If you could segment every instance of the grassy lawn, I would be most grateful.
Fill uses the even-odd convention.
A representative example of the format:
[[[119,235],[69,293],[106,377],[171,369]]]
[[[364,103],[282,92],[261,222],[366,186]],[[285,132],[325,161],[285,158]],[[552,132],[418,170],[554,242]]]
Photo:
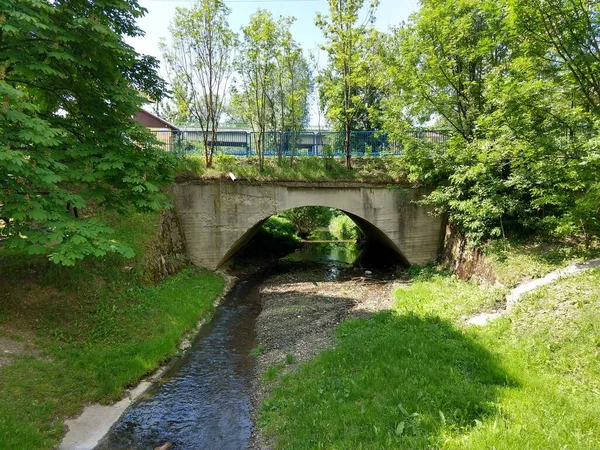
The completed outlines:
[[[539,278],[554,270],[561,268],[573,263],[581,262],[588,259],[600,257],[600,242],[594,240],[588,248],[580,242],[551,241],[539,239],[530,239],[521,241],[513,240],[499,240],[491,242],[486,249],[486,255],[491,262],[494,270],[500,282],[511,289],[525,278]]]
[[[296,158],[291,166],[289,158],[285,158],[279,163],[276,157],[265,158],[265,165],[262,171],[259,170],[258,159],[254,157],[237,157],[225,155],[215,155],[213,168],[207,169],[202,155],[194,155],[180,158],[177,177],[177,181],[185,181],[191,179],[211,179],[228,178],[228,173],[232,172],[239,180],[266,181],[280,180],[285,181],[368,181],[380,183],[406,182],[406,170],[403,158],[399,157],[361,157],[352,159],[353,168],[350,172],[346,169],[343,158],[303,157]]]
[[[277,448],[288,449],[391,449],[600,449],[600,269],[562,281],[526,296],[510,315],[484,328],[465,326],[463,318],[500,300],[503,294],[502,289],[481,287],[432,270],[424,270],[414,275],[411,287],[397,290],[395,310],[374,315],[370,318],[346,322],[337,329],[337,347],[275,380],[273,394],[264,402],[260,424]]]
[[[64,431],[63,420],[78,413],[86,403],[114,401],[121,396],[124,388],[131,385],[177,352],[177,346],[184,334],[196,326],[200,318],[212,314],[214,298],[223,290],[224,282],[220,276],[190,268],[155,287],[142,284],[144,247],[153,236],[158,222],[158,216],[134,214],[125,219],[112,219],[122,240],[134,246],[137,256],[133,261],[111,256],[98,260],[85,261],[71,268],[57,267],[44,259],[0,252],[0,339],[26,345],[29,351],[14,355],[0,369],[0,449],[39,449],[56,447]]]

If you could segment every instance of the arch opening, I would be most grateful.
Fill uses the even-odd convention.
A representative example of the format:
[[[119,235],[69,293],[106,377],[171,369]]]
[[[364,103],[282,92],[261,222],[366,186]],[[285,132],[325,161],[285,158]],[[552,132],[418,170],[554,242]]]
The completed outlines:
[[[333,211],[337,211],[348,217],[357,226],[360,231],[360,236],[357,242],[361,251],[356,263],[360,266],[367,265],[395,265],[410,266],[409,262],[400,249],[386,233],[369,221],[357,215],[341,209],[325,205],[304,205],[304,206],[292,208],[283,211],[279,211],[271,215],[260,220],[245,232],[230,246],[228,250],[218,263],[219,268],[223,266],[235,257],[246,250],[268,220],[272,217],[281,215],[296,210],[309,207],[317,207],[329,209]],[[283,253],[280,257],[286,256]]]

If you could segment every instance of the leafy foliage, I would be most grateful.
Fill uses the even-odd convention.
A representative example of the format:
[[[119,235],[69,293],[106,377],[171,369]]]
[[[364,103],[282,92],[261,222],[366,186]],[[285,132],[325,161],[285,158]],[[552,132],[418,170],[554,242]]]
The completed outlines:
[[[331,208],[316,206],[308,206],[291,209],[285,212],[281,215],[294,224],[296,233],[299,236],[305,238],[318,227],[328,226],[332,213]]]
[[[325,70],[325,74],[321,76],[321,96],[324,101],[323,105],[329,119],[341,123],[345,132],[345,143],[346,167],[351,169],[350,134],[359,112],[373,84],[369,78],[371,73],[370,55],[374,54],[367,51],[369,47],[368,36],[378,36],[373,31],[370,35],[365,24],[360,23],[359,12],[365,0],[329,0],[329,17],[317,13],[316,24],[323,32],[327,43],[323,47],[329,57],[329,65]],[[378,4],[378,0],[371,0],[369,6],[365,23],[373,20],[374,11]]]
[[[0,137],[0,214],[3,224],[0,232],[6,239],[5,245],[24,249],[31,254],[49,254],[52,261],[70,266],[87,255],[101,256],[110,251],[131,256],[131,249],[115,240],[114,232],[108,227],[90,218],[83,208],[102,205],[117,209],[130,204],[141,210],[155,210],[165,206],[166,198],[159,187],[170,180],[172,163],[168,155],[154,147],[152,135],[131,119],[146,99],[142,96],[161,97],[163,84],[154,71],[157,63],[153,58],[138,55],[124,40],[123,36],[139,36],[142,32],[135,26],[135,20],[145,12],[134,0],[116,0],[109,3],[74,1],[17,0],[0,6]]]
[[[356,224],[345,214],[340,214],[332,218],[329,224],[329,231],[334,238],[340,240],[356,240],[360,235],[360,231]]]
[[[471,1],[426,0],[407,24],[395,30],[387,45],[387,67],[392,83],[389,99],[384,104],[385,127],[400,139],[407,126],[434,120],[455,130],[456,134],[446,149],[424,142],[407,142],[406,157],[412,179],[438,186],[426,202],[435,206],[477,242],[523,230],[545,230],[561,235],[581,234],[588,238],[600,232],[597,204],[599,176],[598,129],[599,119],[595,104],[596,89],[592,73],[597,73],[600,55],[597,44],[600,34],[598,2],[554,1]]]
[[[308,63],[298,44],[293,38],[290,28],[295,19],[291,17],[282,17],[276,22],[269,11],[259,9],[250,18],[250,23],[242,29],[243,37],[236,67],[240,82],[234,89],[229,112],[231,116],[249,124],[257,136],[255,144],[259,158],[261,171],[264,165],[264,151],[266,146],[267,130],[291,132],[291,162],[296,145],[297,133],[307,124],[309,113],[308,97],[312,89],[312,78]],[[282,159],[283,142],[274,142],[278,152],[278,160]]]
[[[211,166],[215,149],[216,133],[225,104],[232,68],[232,60],[236,45],[236,37],[229,27],[227,20],[230,11],[221,0],[200,0],[191,9],[177,8],[174,20],[170,27],[173,43],[170,47],[163,41],[161,45],[165,61],[173,82],[176,110],[182,112],[184,117],[190,116],[198,121],[202,130],[205,155],[207,168]]]
[[[274,236],[282,237],[289,236],[295,236],[296,228],[292,221],[282,216],[272,216],[263,224],[262,228],[270,234]]]

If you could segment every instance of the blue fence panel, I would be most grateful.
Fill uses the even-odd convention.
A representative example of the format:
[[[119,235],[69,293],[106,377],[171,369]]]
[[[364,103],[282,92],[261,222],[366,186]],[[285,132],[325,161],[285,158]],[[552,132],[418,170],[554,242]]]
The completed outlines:
[[[316,139],[317,145],[316,152],[318,155],[333,156],[341,156],[345,154],[344,147],[344,133],[338,132],[316,132]]]
[[[286,156],[291,156],[292,154],[295,156],[316,156],[315,139],[315,132],[310,132],[303,131],[299,132],[282,132],[282,153]]]
[[[317,132],[306,131],[296,132],[284,132],[266,131],[262,136],[265,156],[276,156],[280,154],[288,157],[293,154],[299,156],[345,156],[345,133],[329,131]],[[410,140],[417,139],[429,144],[446,144],[452,134],[449,130],[410,130],[401,138],[391,139],[384,133],[377,131],[355,131],[351,133],[350,140],[351,155],[359,157],[398,155],[403,153],[406,143]],[[224,130],[216,132],[215,141],[215,154],[224,154],[238,156],[245,156],[256,155],[260,144],[261,135],[259,133],[233,130],[229,131]],[[186,155],[204,152],[204,133],[200,130],[186,130],[184,131],[154,131],[159,147],[167,151],[172,151]],[[208,143],[213,139],[209,136]]]
[[[165,150],[179,153],[187,155],[197,153],[204,154],[204,132],[196,130],[188,130],[184,131],[155,131],[153,132],[158,142],[159,147]],[[247,156],[250,150],[248,133],[244,131],[217,131],[215,138],[215,154],[225,154],[239,156]],[[207,141],[210,145],[213,136],[209,136]]]
[[[225,154],[237,156],[247,156],[249,152],[248,133],[244,131],[218,131],[216,137],[215,152]]]

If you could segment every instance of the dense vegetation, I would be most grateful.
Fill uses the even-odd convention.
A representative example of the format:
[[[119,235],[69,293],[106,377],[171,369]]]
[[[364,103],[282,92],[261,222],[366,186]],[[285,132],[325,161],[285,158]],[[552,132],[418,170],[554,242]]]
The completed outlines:
[[[405,22],[382,34],[371,25],[378,3],[361,0],[329,1],[329,15],[317,15],[316,22],[324,33],[327,60],[313,77],[317,82],[317,102],[332,128],[342,131],[380,129],[404,144],[403,174],[412,181],[437,188],[424,202],[435,206],[476,243],[520,233],[540,232],[559,237],[576,236],[588,242],[600,233],[600,154],[598,147],[600,89],[596,75],[600,67],[600,5],[597,0],[538,0],[532,1],[510,0],[422,0],[418,11]],[[308,99],[313,86],[305,58],[288,30],[292,17],[275,21],[268,12],[259,10],[242,31],[241,60],[245,69],[239,67],[228,118],[244,121],[260,135],[258,147],[264,148],[267,129],[296,131],[306,122]],[[426,126],[452,130],[452,140],[442,145],[407,137],[406,130]],[[259,153],[258,173],[274,171]],[[201,5],[220,8],[220,0],[202,0]],[[300,176],[291,157],[288,176]],[[323,166],[335,166],[340,161],[324,158]],[[350,153],[345,154],[346,174],[350,173]],[[327,176],[335,176],[336,170],[319,169]],[[285,168],[277,171],[283,177]],[[344,139],[347,152],[349,139]]]
[[[156,286],[144,285],[146,248],[155,236],[159,216],[154,213],[136,214],[132,212],[127,218],[108,215],[101,218],[116,229],[124,244],[134,249],[137,257],[133,260],[117,255],[88,259],[73,267],[57,265],[40,256],[34,257],[18,252],[0,251],[0,338],[4,349],[8,342],[22,350],[0,355],[0,449],[36,449],[55,448],[64,432],[64,420],[79,413],[86,404],[97,402],[109,403],[120,399],[124,388],[134,385],[141,377],[155,370],[156,366],[174,355],[183,336],[197,326],[199,318],[209,318],[213,310],[213,303],[225,284],[220,276],[194,268],[189,268]]]
[[[90,208],[102,207],[116,209],[128,206],[144,211],[162,209],[166,204],[166,196],[159,188],[171,179],[172,163],[170,156],[152,146],[152,135],[132,119],[147,97],[158,98],[163,94],[164,84],[155,71],[157,60],[139,55],[125,42],[125,38],[142,35],[135,22],[145,11],[135,0],[116,0],[112,2],[17,0],[0,3],[0,168],[0,234],[5,246],[22,249],[31,254],[46,254],[54,262],[71,265],[88,255],[101,256],[113,251],[131,257],[131,249],[117,240],[113,229],[91,217]]]
[[[142,34],[134,22],[145,13],[136,0],[14,0],[0,5],[0,340],[21,350],[0,357],[0,446],[8,448],[52,448],[63,434],[63,420],[91,402],[109,402],[175,352],[183,334],[212,312],[212,302],[224,286],[221,277],[190,268],[154,287],[142,283],[144,249],[158,222],[154,212],[168,206],[165,190],[177,163],[180,180],[190,176],[221,177],[232,171],[239,179],[340,180],[396,184],[407,181],[434,189],[424,202],[435,206],[476,243],[534,233],[563,238],[568,245],[543,257],[505,239],[488,247],[494,269],[506,287],[527,276],[538,276],[573,258],[588,254],[600,232],[600,0],[424,0],[408,21],[382,33],[371,26],[378,1],[329,0],[329,13],[315,18],[324,35],[327,61],[313,74],[309,60],[290,32],[294,17],[277,18],[259,9],[237,37],[227,23],[229,11],[223,0],[200,0],[192,9],[179,8],[170,30],[174,41],[163,46],[172,97],[159,105],[169,119],[197,121],[203,130],[204,157],[179,160],[153,146],[152,135],[131,119],[145,102],[161,100],[167,86],[156,74],[157,60],[136,53],[124,40]],[[260,423],[280,448],[597,448],[600,441],[598,348],[600,341],[600,273],[597,269],[530,295],[508,316],[481,330],[466,327],[464,317],[502,304],[505,289],[461,281],[435,268],[413,270],[410,286],[397,290],[394,310],[342,324],[337,331],[337,347],[275,381],[273,394],[264,404]],[[337,239],[357,239],[358,231],[348,218],[326,209],[307,207],[267,220],[254,244],[259,251],[287,252],[317,228],[327,227]],[[333,129],[345,132],[345,158],[295,158],[295,134],[307,124],[316,83],[316,101]],[[258,135],[258,158],[243,160],[214,154],[214,132],[223,118],[247,123]],[[403,144],[404,157],[350,159],[350,130],[380,129]],[[407,137],[406,130],[422,126],[453,130],[450,142],[443,145]],[[280,139],[268,130],[288,132],[291,155],[270,160],[263,155],[269,139]]]
[[[329,232],[334,239],[341,240],[352,240],[356,241],[360,236],[360,231],[357,225],[347,215],[343,214],[338,214],[333,217],[329,223],[328,228]]]
[[[596,74],[600,66],[598,40],[600,36],[599,5],[597,1],[526,1],[424,0],[419,11],[412,16],[408,23],[393,30],[386,43],[387,73],[393,82],[383,109],[385,127],[392,133],[401,133],[404,126],[434,119],[456,131],[448,149],[416,144],[408,149],[406,154],[412,178],[439,186],[428,200],[477,241],[525,229],[555,233],[562,236],[576,234],[589,238],[600,231],[598,120]]]
[[[179,8],[170,30],[173,39],[162,46],[170,83],[170,98],[158,104],[169,119],[194,119],[204,131],[204,167],[189,159],[183,164],[197,173],[222,173],[225,166],[253,178],[366,179],[394,182],[404,178],[436,188],[426,200],[477,243],[526,231],[592,240],[600,231],[600,153],[598,149],[600,42],[600,5],[597,0],[500,0],[424,0],[408,21],[381,33],[371,25],[378,3],[361,0],[329,0],[329,13],[314,18],[324,35],[325,64],[311,64],[290,31],[294,17],[273,18],[268,11],[258,9],[237,37],[227,22],[229,10],[222,0],[200,0],[191,9]],[[156,60],[137,54],[123,39],[141,34],[134,21],[145,12],[134,0],[99,4],[21,0],[0,11],[0,87],[7,102],[0,114],[0,230],[7,246],[26,249],[33,254],[46,254],[55,262],[70,264],[89,255],[100,256],[112,251],[131,256],[109,227],[93,219],[89,209],[99,206],[115,208],[131,205],[144,211],[164,208],[166,198],[159,187],[171,180],[172,158],[151,146],[151,137],[130,119],[146,99],[160,100],[165,91],[164,82],[155,75]],[[283,158],[281,143],[267,143],[287,135],[269,134],[268,130],[289,132],[287,147],[295,149],[294,137],[308,122],[313,91],[319,108],[333,128],[345,132],[345,148],[349,151],[349,131],[378,128],[403,142],[405,157],[381,170],[373,162],[351,162],[325,158],[316,165]],[[258,159],[251,164],[236,164],[223,158],[213,159],[215,129],[224,118],[247,123],[258,135]],[[443,145],[406,137],[407,128],[431,126],[453,130],[452,141]],[[280,151],[276,163],[264,158],[263,150],[269,144]]]

